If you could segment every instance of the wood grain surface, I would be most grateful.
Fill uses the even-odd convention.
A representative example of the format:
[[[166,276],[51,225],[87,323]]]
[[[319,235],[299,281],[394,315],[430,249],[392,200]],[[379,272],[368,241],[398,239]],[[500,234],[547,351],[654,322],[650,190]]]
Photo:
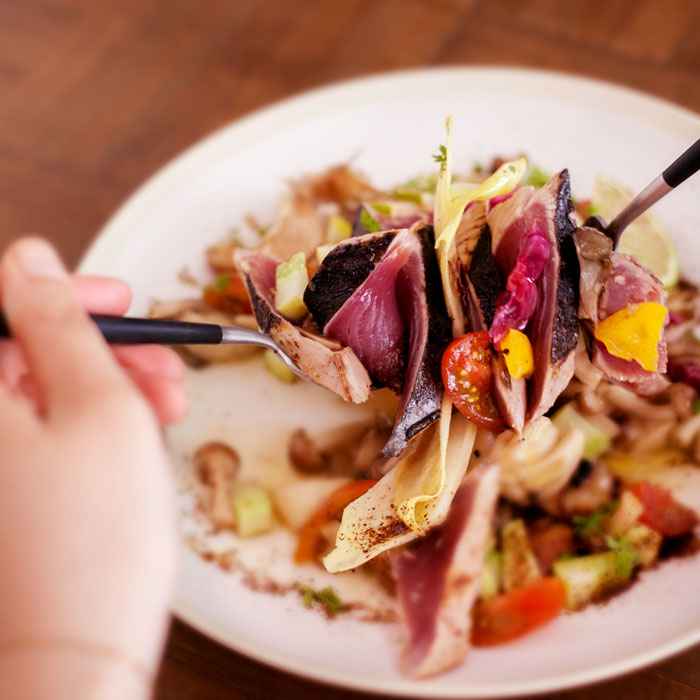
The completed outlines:
[[[54,241],[70,264],[74,264],[105,220],[140,183],[174,155],[214,129],[258,107],[313,86],[366,73],[409,67],[451,64],[492,64],[540,67],[583,74],[633,86],[700,111],[700,2],[694,0],[276,0],[0,0],[0,246],[21,233],[41,233]],[[316,685],[273,670],[226,650],[179,622],[174,622],[155,695],[160,700],[360,698],[365,696]],[[700,698],[700,647],[657,666],[611,682],[550,696],[567,700]]]

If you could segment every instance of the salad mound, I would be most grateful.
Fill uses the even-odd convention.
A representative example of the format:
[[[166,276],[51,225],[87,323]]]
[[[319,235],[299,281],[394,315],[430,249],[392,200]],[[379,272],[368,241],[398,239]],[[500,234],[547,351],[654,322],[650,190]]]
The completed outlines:
[[[440,171],[383,192],[346,165],[295,181],[273,224],[210,247],[206,255],[217,276],[196,300],[155,304],[152,315],[248,326],[267,332],[309,379],[354,404],[380,392],[394,396],[373,418],[327,434],[309,435],[302,426],[290,436],[288,457],[299,478],[275,492],[238,480],[235,446],[211,442],[196,453],[197,471],[206,488],[206,508],[214,525],[247,538],[270,530],[279,519],[296,534],[295,562],[318,564],[331,573],[364,568],[395,596],[406,636],[400,662],[406,674],[424,678],[462,663],[472,645],[491,646],[515,640],[565,612],[573,612],[629,586],[643,570],[694,544],[700,505],[700,295],[694,286],[665,274],[666,286],[632,254],[615,251],[603,231],[585,225],[597,202],[573,200],[566,168],[548,177],[519,158],[456,176],[449,119],[446,142],[435,157]],[[194,365],[237,360],[252,349],[187,347],[181,350]],[[332,616],[347,609],[333,592],[303,591],[305,606],[333,599]],[[293,382],[297,377],[267,350],[265,364],[280,381]]]

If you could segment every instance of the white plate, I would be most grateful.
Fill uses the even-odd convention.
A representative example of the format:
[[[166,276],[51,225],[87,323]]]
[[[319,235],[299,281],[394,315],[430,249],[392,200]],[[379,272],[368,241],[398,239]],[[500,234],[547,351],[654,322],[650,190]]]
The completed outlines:
[[[623,88],[563,75],[512,69],[458,68],[404,72],[349,82],[304,94],[235,122],[184,153],[144,185],[108,223],[84,259],[81,271],[121,276],[135,288],[134,314],[144,312],[152,298],[175,298],[193,294],[175,276],[185,266],[204,276],[203,249],[252,212],[262,223],[269,221],[286,180],[350,158],[379,185],[392,185],[433,167],[431,156],[444,140],[444,116],[453,114],[457,170],[499,154],[525,153],[545,171],[569,166],[575,195],[588,196],[596,172],[615,174],[633,188],[642,187],[700,134],[700,117],[675,106]],[[700,558],[671,562],[642,576],[642,582],[606,605],[563,617],[518,642],[491,650],[474,650],[460,669],[419,683],[398,674],[399,627],[361,622],[352,613],[330,622],[301,607],[297,593],[275,596],[253,591],[241,582],[240,574],[223,571],[185,548],[175,610],[182,619],[231,648],[282,669],[317,680],[368,691],[420,697],[495,697],[555,690],[616,675],[653,662],[700,641],[700,608],[697,604]],[[168,433],[180,482],[188,478],[187,454],[208,438],[230,439],[243,455],[244,468],[268,484],[279,479],[272,465],[283,460],[286,436],[292,427],[329,425],[356,417],[358,411],[311,385],[286,387],[261,371],[258,359],[233,367],[221,367],[188,375],[193,410],[184,424]],[[678,243],[686,274],[698,278],[700,215],[700,180],[695,179],[656,207]],[[242,546],[238,559],[265,579],[292,582],[297,574],[289,564],[290,537],[280,532]],[[344,601],[374,599],[390,607],[363,576],[350,574],[334,582]],[[204,537],[187,495],[181,497],[184,530]],[[300,575],[319,586],[331,578],[309,566]],[[238,547],[232,535],[209,541],[211,548]]]

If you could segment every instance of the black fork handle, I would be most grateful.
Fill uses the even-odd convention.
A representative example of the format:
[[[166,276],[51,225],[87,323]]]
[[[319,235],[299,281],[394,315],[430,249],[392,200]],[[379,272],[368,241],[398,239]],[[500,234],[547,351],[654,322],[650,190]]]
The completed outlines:
[[[108,343],[115,344],[157,344],[168,345],[221,344],[223,337],[223,327],[216,324],[195,323],[160,319],[130,318],[125,317],[95,314],[90,316]],[[7,338],[12,336],[6,323],[4,316],[0,312],[0,338]]]
[[[662,176],[667,185],[674,188],[682,183],[700,169],[700,138],[693,144],[667,168],[663,171]]]

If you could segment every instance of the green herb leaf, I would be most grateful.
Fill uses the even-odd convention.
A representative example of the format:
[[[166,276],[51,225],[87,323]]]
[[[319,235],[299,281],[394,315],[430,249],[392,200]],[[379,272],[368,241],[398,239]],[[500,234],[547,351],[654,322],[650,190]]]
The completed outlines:
[[[315,599],[315,594],[314,590],[310,587],[305,585],[299,585],[299,591],[302,595],[302,603],[305,608],[310,608],[312,604]]]
[[[639,561],[639,555],[637,551],[632,548],[626,537],[616,539],[609,535],[606,535],[605,540],[606,546],[617,554],[617,567],[620,573],[626,576],[630,574],[635,566]]]
[[[302,596],[302,603],[307,609],[315,602],[321,605],[327,614],[332,617],[341,612],[347,610],[346,606],[342,603],[338,596],[332,587],[327,587],[318,591],[306,585],[299,585],[299,591]]]
[[[700,414],[700,398],[694,401],[693,406],[693,415],[697,415]]]
[[[607,504],[598,508],[588,515],[584,516],[574,515],[571,520],[575,530],[579,536],[596,535],[602,534],[603,530],[603,519],[611,514],[617,506],[618,501],[612,501]]]
[[[447,158],[446,149],[446,145],[439,145],[439,153],[433,155],[434,161],[440,163],[445,163]]]
[[[599,207],[594,204],[591,204],[588,209],[587,215],[590,216],[599,215],[600,211]]]
[[[330,615],[334,615],[346,609],[332,587],[327,587],[318,592],[317,596],[317,600],[322,603]]]
[[[514,174],[516,171],[516,169],[514,165],[509,165],[509,168],[510,172]]]
[[[381,225],[370,213],[365,207],[362,207],[360,213],[360,223],[367,232],[376,232],[381,230]]]

